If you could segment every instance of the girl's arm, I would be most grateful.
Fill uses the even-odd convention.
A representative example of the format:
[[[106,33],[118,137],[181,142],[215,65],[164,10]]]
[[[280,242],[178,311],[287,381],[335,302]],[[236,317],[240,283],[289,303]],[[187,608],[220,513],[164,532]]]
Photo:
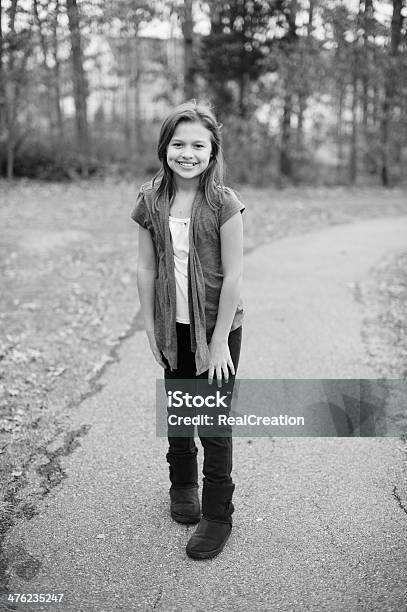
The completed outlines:
[[[157,363],[164,368],[166,367],[161,357],[161,353],[157,347],[154,334],[154,299],[155,295],[154,282],[156,274],[156,266],[154,245],[149,231],[139,225],[138,267],[137,265],[137,283],[142,314],[143,316],[145,329],[147,334],[150,346]]]
[[[229,376],[228,365],[232,374],[235,374],[234,366],[230,354],[228,344],[228,338],[241,292],[243,264],[243,223],[241,214],[235,214],[220,227],[222,268],[224,276],[220,295],[216,325],[209,345],[210,357],[210,364],[208,378],[209,383],[211,384],[215,373],[218,383],[221,387],[222,372],[227,383]]]

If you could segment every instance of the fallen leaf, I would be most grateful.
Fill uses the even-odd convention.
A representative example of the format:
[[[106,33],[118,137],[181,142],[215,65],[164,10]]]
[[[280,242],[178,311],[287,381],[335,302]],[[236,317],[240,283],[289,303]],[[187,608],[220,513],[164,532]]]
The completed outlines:
[[[15,349],[14,349],[11,354],[10,359],[15,363],[25,363],[29,360],[26,354],[22,352]]]
[[[58,367],[60,368],[56,368],[52,373],[52,375],[56,377],[62,375],[66,370],[66,368],[64,367]]]
[[[34,302],[30,302],[28,303],[24,303],[19,307],[27,310],[34,311],[39,309],[39,307],[38,303]]]

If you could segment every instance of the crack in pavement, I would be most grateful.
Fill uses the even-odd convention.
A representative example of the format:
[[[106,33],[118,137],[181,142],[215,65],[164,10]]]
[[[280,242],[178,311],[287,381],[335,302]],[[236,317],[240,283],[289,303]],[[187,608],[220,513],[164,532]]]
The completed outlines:
[[[160,585],[158,591],[157,595],[153,603],[152,608],[156,610],[161,601],[163,593],[163,585]]]
[[[402,501],[402,500],[398,492],[397,485],[394,485],[392,493],[393,496],[396,500],[400,508],[407,514],[407,508]]]
[[[47,459],[47,463],[34,469],[41,478],[40,485],[36,491],[30,493],[27,500],[18,499],[18,493],[28,485],[29,477],[20,480],[16,486],[8,489],[4,499],[7,506],[7,510],[0,523],[0,595],[8,595],[9,570],[12,566],[16,574],[28,581],[34,578],[40,570],[42,565],[41,561],[26,551],[22,545],[8,547],[7,553],[4,549],[4,542],[6,534],[15,524],[18,519],[23,518],[30,520],[38,513],[36,509],[36,502],[46,496],[52,489],[63,481],[66,475],[60,463],[60,457],[67,456],[73,452],[80,444],[78,439],[88,433],[90,426],[84,425],[78,429],[67,432],[63,445],[53,452],[42,448],[42,453]],[[29,464],[37,453],[33,453],[30,457],[25,468],[29,468]]]

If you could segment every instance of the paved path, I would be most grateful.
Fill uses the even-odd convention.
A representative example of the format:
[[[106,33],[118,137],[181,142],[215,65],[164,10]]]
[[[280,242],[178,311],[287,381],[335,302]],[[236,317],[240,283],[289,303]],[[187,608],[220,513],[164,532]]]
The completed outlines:
[[[384,611],[407,610],[407,488],[405,444],[395,438],[236,438],[235,447],[236,510],[234,531],[222,555],[212,561],[198,562],[188,559],[183,549],[193,529],[172,522],[168,513],[168,482],[165,440],[154,437],[154,384],[161,371],[154,366],[144,334],[140,331],[121,345],[118,362],[111,365],[103,377],[103,390],[84,401],[72,419],[72,430],[88,423],[92,427],[73,454],[62,459],[67,478],[46,497],[35,518],[20,521],[7,537],[5,550],[10,562],[10,591],[24,593],[64,593],[63,604],[21,605],[17,610],[52,610],[98,612],[145,610],[253,611],[275,610]],[[403,217],[333,227],[307,236],[288,238],[251,252],[245,262],[245,291],[247,311],[239,376],[243,378],[352,378],[376,376],[368,364],[361,339],[361,310],[353,288],[383,256],[406,249],[407,222]]]

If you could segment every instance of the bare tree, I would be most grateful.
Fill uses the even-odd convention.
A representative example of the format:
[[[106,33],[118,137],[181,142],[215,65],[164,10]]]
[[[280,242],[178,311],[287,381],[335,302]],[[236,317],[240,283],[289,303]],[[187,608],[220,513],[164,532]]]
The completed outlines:
[[[298,111],[297,134],[297,145],[298,149],[301,149],[303,144],[303,128],[304,114],[306,109],[307,99],[310,93],[311,85],[309,72],[306,71],[306,63],[311,61],[313,63],[310,54],[311,46],[313,45],[312,36],[314,25],[315,0],[309,0],[306,42],[305,47],[306,51],[300,59],[301,65],[301,70],[306,73],[302,79],[298,94]]]
[[[40,15],[39,4],[39,0],[33,0],[33,13],[38,32],[41,51],[42,53],[42,60],[44,72],[44,79],[47,93],[52,90],[52,76],[48,60],[48,44],[46,35],[44,31],[44,24]],[[48,120],[51,134],[53,130],[52,108],[51,99],[47,94],[46,99]]]
[[[287,74],[285,80],[285,88],[283,112],[281,126],[280,165],[280,171],[283,176],[291,177],[292,173],[291,144],[291,120],[293,108],[293,93],[291,85],[291,74]],[[297,29],[296,25],[297,9],[297,0],[293,0],[290,4],[288,11],[286,15],[288,23],[287,42],[287,53],[293,50],[297,42]]]
[[[0,0],[0,143],[5,142],[6,138],[6,106],[5,83],[4,56],[4,46],[3,23],[3,19],[4,9],[3,5],[2,0]]]
[[[6,150],[7,160],[7,175],[9,179],[13,178],[15,153],[18,146],[25,136],[24,130],[20,130],[18,122],[19,113],[24,101],[23,92],[27,82],[27,62],[32,50],[31,27],[23,26],[17,32],[16,19],[18,12],[25,13],[25,9],[18,4],[18,0],[12,0],[8,10],[7,44],[2,46],[2,68],[1,72],[3,86],[4,104]],[[2,32],[2,44],[6,41]]]
[[[142,154],[144,140],[141,101],[141,87],[144,71],[143,42],[140,36],[141,27],[150,21],[157,11],[156,3],[150,3],[145,0],[111,0],[104,8],[104,20],[109,23],[113,22],[116,30],[120,36],[119,46],[121,50],[119,54],[121,66],[120,73],[124,82],[124,108],[125,112],[124,123],[124,134],[127,157],[130,158],[134,151],[138,154]]]
[[[371,43],[371,39],[373,32],[374,11],[373,0],[365,0],[362,24],[363,32],[363,63],[361,67],[361,77],[363,85],[362,112],[363,126],[366,133],[368,123],[369,101],[370,79],[370,73],[373,62]]]
[[[363,20],[363,2],[360,0],[357,18],[354,23],[353,40],[350,49],[351,58],[350,75],[351,80],[349,88],[351,92],[351,132],[349,152],[349,181],[352,186],[357,182],[358,169],[358,156],[359,134],[358,116],[359,102],[359,82],[361,78],[361,68],[360,64],[361,58],[361,48],[359,42],[359,33]]]
[[[381,137],[381,178],[383,186],[388,186],[391,182],[390,170],[391,164],[391,124],[392,112],[396,97],[397,87],[397,76],[398,72],[397,61],[399,53],[403,20],[402,10],[404,5],[404,0],[393,0],[393,12],[392,16],[389,55],[387,68],[385,76],[384,98],[382,112]]]
[[[38,0],[33,0],[33,13],[38,33],[44,73],[44,78],[48,94],[46,99],[50,129],[52,136],[57,138],[59,142],[63,139],[63,123],[60,99],[61,95],[60,90],[60,78],[58,48],[58,37],[57,32],[58,26],[59,4],[59,0],[55,0],[55,4],[54,8],[49,0],[44,5]]]
[[[358,91],[358,86],[357,57],[355,53],[353,54],[352,71],[352,81],[350,86],[351,90],[351,117],[352,115],[351,124],[351,133],[349,155],[349,179],[351,186],[356,183],[358,171]]]
[[[193,98],[195,94],[195,71],[193,37],[193,0],[184,0],[182,16],[182,28],[184,44],[184,90],[185,98],[188,99]]]
[[[61,74],[59,54],[59,48],[58,25],[61,5],[60,4],[60,0],[55,0],[55,6],[51,21],[52,39],[53,77],[53,84],[55,93],[54,102],[57,126],[57,133],[62,143],[64,139],[63,115],[61,105]]]
[[[87,114],[87,86],[83,62],[82,39],[80,25],[80,18],[77,0],[66,0],[71,46],[72,74],[75,109],[77,143],[78,149],[82,157],[83,164],[82,169],[83,174],[87,175],[87,165],[86,161],[90,152],[90,145]]]

